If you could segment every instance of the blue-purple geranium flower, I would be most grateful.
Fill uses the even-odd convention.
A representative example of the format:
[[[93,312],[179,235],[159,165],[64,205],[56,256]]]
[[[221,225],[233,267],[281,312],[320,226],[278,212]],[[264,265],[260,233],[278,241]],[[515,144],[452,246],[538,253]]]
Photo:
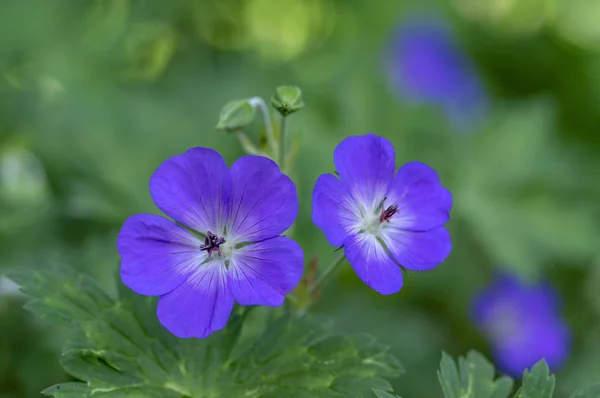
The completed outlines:
[[[497,275],[492,284],[485,290],[478,294],[474,301],[473,318],[478,327],[489,339],[495,360],[500,370],[514,377],[520,377],[526,368],[530,368],[538,361],[544,358],[551,369],[556,370],[568,356],[570,348],[570,334],[568,326],[559,314],[559,302],[557,292],[548,283],[528,284],[511,275]]]
[[[427,165],[417,162],[407,163],[396,172],[394,148],[387,139],[372,134],[348,137],[337,146],[334,153],[334,162],[339,178],[330,174],[321,175],[317,181],[313,194],[313,222],[321,228],[332,245],[343,246],[347,258],[359,277],[370,287],[382,294],[393,294],[401,289],[403,281],[400,265],[409,270],[429,270],[441,263],[449,255],[451,248],[450,236],[443,225],[448,221],[452,203],[452,195],[440,183],[437,173]]]
[[[156,215],[145,214],[135,215],[126,220],[119,235],[117,245],[122,260],[121,275],[124,284],[141,295],[160,296],[157,312],[160,322],[176,336],[203,338],[226,326],[235,301],[242,305],[280,306],[283,302],[285,294],[291,291],[301,279],[303,268],[303,252],[295,241],[279,235],[291,226],[297,214],[298,202],[295,185],[272,160],[257,156],[245,156],[239,159],[228,169],[224,160],[215,150],[204,148],[193,148],[164,162],[156,171],[150,181],[150,193],[155,203],[172,221]]]
[[[449,27],[444,20],[434,14],[418,13],[402,23],[394,34],[387,55],[388,73],[396,90],[402,98],[412,102],[433,104],[441,107],[450,121],[459,129],[465,130],[471,121],[481,116],[486,107],[487,97],[482,84],[474,67],[455,40]]]

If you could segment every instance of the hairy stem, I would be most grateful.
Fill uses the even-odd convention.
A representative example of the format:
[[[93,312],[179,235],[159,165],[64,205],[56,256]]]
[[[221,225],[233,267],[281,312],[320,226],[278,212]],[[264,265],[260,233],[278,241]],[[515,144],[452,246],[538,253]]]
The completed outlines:
[[[281,116],[279,135],[279,154],[278,159],[279,165],[282,170],[285,168],[285,134],[287,122],[287,117],[285,116]]]

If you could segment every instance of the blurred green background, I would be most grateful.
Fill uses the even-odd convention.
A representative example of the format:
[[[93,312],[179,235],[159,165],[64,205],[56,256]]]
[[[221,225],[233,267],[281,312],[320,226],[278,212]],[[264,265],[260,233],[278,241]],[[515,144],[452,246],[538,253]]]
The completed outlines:
[[[433,166],[455,197],[450,227],[454,245],[450,258],[433,272],[409,274],[399,295],[382,297],[362,284],[348,266],[328,285],[314,311],[335,317],[339,331],[369,332],[391,346],[409,372],[393,382],[396,392],[407,397],[440,397],[436,374],[442,348],[454,356],[475,348],[489,354],[489,348],[470,321],[468,311],[473,294],[488,283],[495,267],[505,267],[527,279],[550,278],[564,300],[563,314],[573,329],[574,343],[570,358],[558,372],[558,396],[600,379],[600,61],[600,3],[596,0],[454,0],[450,1],[322,0],[111,0],[69,1],[20,0],[0,2],[0,268],[49,268],[64,264],[92,274],[114,292],[118,267],[115,239],[123,220],[134,213],[157,212],[148,194],[148,179],[162,161],[195,145],[216,148],[230,164],[243,153],[234,135],[214,131],[220,109],[228,100],[258,96],[268,99],[278,84],[300,85],[307,107],[290,118],[290,131],[301,134],[301,145],[293,173],[302,203],[294,234],[309,256],[317,255],[321,264],[328,264],[336,254],[310,220],[312,186],[319,174],[333,171],[332,151],[345,136],[372,132],[390,139],[396,147],[397,164],[418,159]],[[390,40],[401,19],[425,4],[445,17],[482,78],[490,100],[488,116],[467,134],[456,131],[437,107],[405,104],[397,99],[383,64]],[[0,397],[37,397],[44,387],[68,379],[58,363],[60,347],[68,331],[52,329],[20,308],[25,301],[5,279],[0,285]],[[257,129],[248,132],[257,141]]]

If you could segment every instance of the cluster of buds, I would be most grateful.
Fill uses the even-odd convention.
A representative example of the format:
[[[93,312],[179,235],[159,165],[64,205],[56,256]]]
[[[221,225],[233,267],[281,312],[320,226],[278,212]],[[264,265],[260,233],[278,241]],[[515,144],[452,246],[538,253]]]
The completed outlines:
[[[280,115],[280,125],[276,127],[265,102],[261,97],[255,97],[230,101],[222,108],[216,128],[218,130],[236,134],[245,152],[249,154],[269,157],[277,162],[282,169],[286,170],[293,159],[298,143],[294,140],[291,145],[286,145],[285,129],[287,117],[304,107],[301,89],[294,86],[278,86],[271,100],[271,105]],[[244,132],[255,120],[258,112],[262,115],[264,127],[264,134],[259,141],[261,144],[255,145]]]
[[[221,110],[218,123],[216,129],[220,131],[233,132],[240,132],[250,125],[255,120],[257,107],[265,106],[261,98],[254,97],[249,99],[235,100],[228,102]],[[294,86],[280,86],[276,88],[275,94],[271,99],[271,104],[284,118],[304,107],[301,89]]]

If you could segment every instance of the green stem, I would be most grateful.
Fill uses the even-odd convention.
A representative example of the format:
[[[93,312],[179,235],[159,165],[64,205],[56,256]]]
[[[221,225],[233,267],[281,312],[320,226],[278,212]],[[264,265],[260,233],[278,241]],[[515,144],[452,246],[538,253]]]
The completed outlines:
[[[282,170],[285,168],[285,133],[287,122],[287,117],[282,115],[281,118],[279,134],[279,155],[278,157],[279,161],[279,165]]]
[[[313,293],[318,288],[323,286],[329,276],[330,277],[333,273],[333,271],[337,269],[340,264],[345,260],[345,254],[342,252],[334,261],[316,280],[309,289],[309,293]]]
[[[241,145],[245,152],[251,155],[258,155],[262,156],[264,154],[257,148],[256,148],[249,138],[242,132],[238,132],[237,137]]]
[[[268,142],[274,156],[278,153],[278,145],[275,138],[273,130],[272,121],[267,107],[263,99],[259,97],[253,97],[248,99],[249,103],[254,107],[259,109],[263,117],[267,139]]]

